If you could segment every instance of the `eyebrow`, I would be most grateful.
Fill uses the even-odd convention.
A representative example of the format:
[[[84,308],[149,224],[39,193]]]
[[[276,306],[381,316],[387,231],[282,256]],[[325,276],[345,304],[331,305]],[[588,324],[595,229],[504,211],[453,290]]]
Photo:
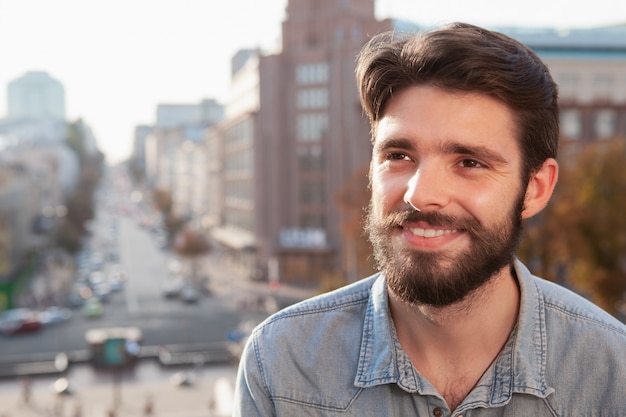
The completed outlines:
[[[457,143],[459,142],[449,141],[442,146],[444,153],[451,154],[459,154],[491,161],[495,163],[508,164],[508,160],[504,158],[501,154],[493,150],[483,146],[475,146]]]
[[[494,163],[507,164],[510,162],[497,152],[484,146],[463,144],[452,140],[444,142],[440,147],[442,153],[452,155],[456,154],[490,161]],[[414,142],[408,139],[402,137],[386,139],[376,143],[374,147],[374,152],[377,153],[390,148],[394,148],[408,150],[416,150],[417,148]]]
[[[374,153],[380,152],[385,149],[394,148],[409,150],[413,150],[417,148],[416,147],[413,142],[405,138],[400,137],[398,138],[393,138],[385,139],[381,141],[376,141],[373,149]]]

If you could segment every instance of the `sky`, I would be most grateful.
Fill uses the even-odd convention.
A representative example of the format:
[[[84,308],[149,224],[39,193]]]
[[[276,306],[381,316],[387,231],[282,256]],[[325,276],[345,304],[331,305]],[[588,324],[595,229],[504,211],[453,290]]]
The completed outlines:
[[[280,45],[281,23],[285,17],[286,0],[0,0],[0,119],[6,115],[6,90],[8,83],[30,71],[45,71],[62,83],[65,89],[67,118],[71,121],[81,118],[92,127],[99,147],[106,155],[109,162],[118,162],[130,156],[135,125],[155,123],[157,104],[195,104],[208,97],[223,102],[227,101],[230,78],[230,59],[238,49],[260,47],[269,50]],[[434,26],[453,21],[462,21],[484,26],[542,26],[563,28],[626,24],[626,0],[572,1],[568,0],[376,0],[377,18],[392,17],[406,19],[425,26]]]

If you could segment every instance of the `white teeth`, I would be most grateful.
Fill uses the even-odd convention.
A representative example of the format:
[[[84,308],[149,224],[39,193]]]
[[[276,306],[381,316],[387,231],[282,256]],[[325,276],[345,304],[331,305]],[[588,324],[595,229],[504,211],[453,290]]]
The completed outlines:
[[[454,233],[458,230],[453,229],[441,230],[417,228],[411,228],[410,231],[417,236],[428,238],[437,237]]]

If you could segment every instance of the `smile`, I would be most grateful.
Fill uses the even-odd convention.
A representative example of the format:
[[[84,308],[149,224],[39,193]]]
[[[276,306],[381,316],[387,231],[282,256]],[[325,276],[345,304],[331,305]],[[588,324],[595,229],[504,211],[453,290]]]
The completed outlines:
[[[437,229],[411,228],[404,228],[409,231],[415,235],[421,237],[426,238],[441,237],[439,236],[449,235],[457,232],[457,229],[445,229],[447,230]]]

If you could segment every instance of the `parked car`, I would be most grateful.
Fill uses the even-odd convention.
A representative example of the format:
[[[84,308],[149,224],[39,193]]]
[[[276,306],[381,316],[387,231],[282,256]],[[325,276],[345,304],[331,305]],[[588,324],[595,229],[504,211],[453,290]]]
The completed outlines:
[[[101,316],[104,312],[104,307],[101,301],[95,297],[87,299],[82,309],[83,316],[90,318],[96,318]]]
[[[0,316],[0,332],[7,334],[11,334],[31,332],[39,330],[42,326],[42,324],[38,317],[38,313],[26,308],[18,308],[4,311]]]
[[[39,319],[42,325],[50,325],[60,323],[67,321],[71,318],[73,314],[70,309],[56,306],[51,306],[40,312],[38,314]]]
[[[165,298],[174,298],[179,297],[184,286],[183,279],[171,278],[165,281],[162,286],[162,293]]]
[[[199,294],[197,290],[193,287],[189,285],[185,285],[181,290],[179,296],[182,301],[186,303],[193,303],[197,302],[199,298]]]

